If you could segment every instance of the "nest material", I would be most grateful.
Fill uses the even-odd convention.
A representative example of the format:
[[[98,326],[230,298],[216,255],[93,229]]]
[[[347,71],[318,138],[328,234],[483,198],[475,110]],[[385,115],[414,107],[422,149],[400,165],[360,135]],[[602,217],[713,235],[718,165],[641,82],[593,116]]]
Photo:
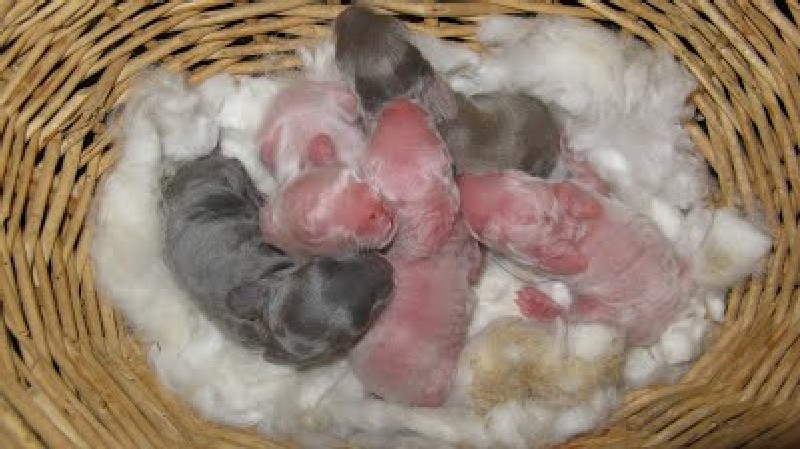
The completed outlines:
[[[472,402],[479,414],[485,414],[493,407],[515,400],[534,400],[549,406],[567,406],[589,402],[592,396],[598,389],[615,385],[620,381],[624,360],[622,339],[618,337],[611,341],[605,353],[599,354],[592,361],[567,353],[563,334],[559,336],[552,326],[533,326],[528,319],[496,320],[482,332],[476,348],[468,346],[466,352],[472,379],[470,391]]]
[[[151,63],[188,71],[194,83],[220,72],[251,74],[294,69],[300,64],[292,50],[328,33],[330,21],[343,7],[332,3],[295,0],[260,2],[98,2],[94,1],[38,2],[26,0],[0,3],[0,167],[4,232],[0,247],[3,268],[0,346],[0,439],[6,447],[107,447],[111,448],[218,447],[285,447],[246,430],[204,422],[157,384],[138,343],[121,318],[96,291],[87,253],[93,230],[87,216],[95,186],[117,157],[104,119],[123,100],[132,75]],[[720,335],[678,385],[631,392],[605,428],[564,445],[570,447],[641,447],[645,445],[715,447],[795,447],[800,421],[800,291],[798,287],[800,180],[797,158],[800,135],[800,34],[797,2],[741,1],[613,1],[613,6],[593,0],[566,2],[501,0],[477,2],[389,1],[366,2],[399,15],[415,29],[473,45],[477,21],[486,14],[554,13],[602,20],[649,42],[669,47],[700,81],[701,89],[691,98],[699,112],[698,119],[685,124],[695,144],[713,168],[721,188],[714,200],[721,205],[736,205],[753,214],[761,212],[776,242],[762,275],[736,287],[729,296],[726,319]]]

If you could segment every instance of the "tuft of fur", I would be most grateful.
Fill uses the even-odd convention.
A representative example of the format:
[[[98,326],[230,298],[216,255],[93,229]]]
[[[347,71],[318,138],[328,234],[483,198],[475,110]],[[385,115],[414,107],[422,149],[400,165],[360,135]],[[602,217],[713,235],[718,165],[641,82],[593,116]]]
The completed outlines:
[[[123,145],[134,147],[138,132],[129,128],[143,127],[146,120],[155,129],[163,156],[170,161],[177,162],[190,160],[211,153],[217,145],[219,134],[219,128],[213,113],[213,105],[208,103],[195,89],[190,88],[183,77],[166,69],[153,67],[146,70],[140,75],[139,88],[130,90],[126,108],[127,112],[123,112],[123,127],[129,127],[122,132]],[[162,153],[158,151],[145,151],[149,157],[158,158]]]
[[[698,231],[704,229],[703,237],[692,254],[694,279],[700,284],[712,290],[725,290],[758,270],[760,262],[769,251],[772,245],[771,237],[757,225],[732,208],[724,208],[711,211],[697,211],[686,218],[686,226],[693,228],[687,230],[685,235],[690,236],[702,234]]]
[[[303,65],[303,74],[306,79],[316,82],[328,82],[341,81],[342,77],[335,63],[335,40],[331,37],[327,37],[320,40],[316,45],[302,46],[297,49],[297,53]]]
[[[524,319],[497,319],[478,336],[472,338],[462,354],[463,364],[462,369],[470,370],[468,387],[470,402],[480,414],[485,414],[493,407],[515,400],[534,400],[549,407],[563,408],[588,402],[598,388],[615,385],[620,379],[624,339],[608,328],[595,324],[578,324],[558,330],[558,323],[551,325]],[[591,339],[602,335],[602,340],[593,348],[587,347],[593,343]]]
[[[240,160],[260,192],[267,194],[275,190],[275,181],[260,160],[257,142],[257,134],[267,110],[273,102],[279,91],[284,88],[287,81],[268,77],[234,76],[222,73],[210,78],[198,86],[198,92],[212,108],[216,120],[220,128],[219,147],[222,155]]]

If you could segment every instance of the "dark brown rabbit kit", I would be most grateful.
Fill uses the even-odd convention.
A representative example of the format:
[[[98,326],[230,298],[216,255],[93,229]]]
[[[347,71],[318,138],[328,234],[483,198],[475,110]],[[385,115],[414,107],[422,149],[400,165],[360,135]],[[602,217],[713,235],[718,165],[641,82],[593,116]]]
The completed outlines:
[[[120,155],[108,117],[124,101],[135,74],[154,63],[186,74],[193,85],[220,73],[256,75],[292,71],[302,65],[294,50],[329,35],[333,19],[346,7],[335,2],[294,0],[282,2],[31,2],[7,2],[0,5],[0,165],[4,235],[0,242],[4,271],[0,342],[0,439],[10,447],[292,447],[283,441],[271,441],[254,430],[207,421],[159,382],[137,333],[96,285],[97,271],[90,256],[94,232],[92,205],[106,174],[111,173]],[[478,25],[485,15],[566,15],[602,22],[674,54],[697,80],[700,87],[690,98],[698,113],[684,124],[694,146],[709,163],[719,187],[712,197],[716,205],[735,207],[762,218],[773,240],[772,252],[762,263],[762,271],[729,291],[724,319],[705,352],[676,385],[646,387],[629,393],[603,427],[565,443],[563,447],[794,447],[799,422],[800,338],[798,218],[800,74],[800,9],[791,2],[597,2],[529,2],[507,1],[473,2],[364,1],[403,20],[410,29],[475,47]]]

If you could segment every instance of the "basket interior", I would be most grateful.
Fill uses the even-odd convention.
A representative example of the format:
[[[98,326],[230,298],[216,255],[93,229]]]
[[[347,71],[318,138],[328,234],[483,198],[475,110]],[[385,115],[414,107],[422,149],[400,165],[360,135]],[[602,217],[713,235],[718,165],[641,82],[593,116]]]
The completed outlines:
[[[96,290],[88,254],[93,229],[89,214],[96,185],[118,156],[106,124],[107,115],[123,100],[134,73],[153,62],[188,72],[191,82],[197,83],[217,73],[252,74],[296,69],[300,63],[293,50],[328,34],[330,21],[345,7],[333,1],[227,2],[210,0],[194,2],[7,2],[0,4],[0,168],[4,235],[0,242],[3,270],[0,345],[0,441],[12,441],[11,447],[284,447],[284,443],[267,441],[253,431],[205,422],[161,387],[148,365],[142,348],[121,317]],[[753,215],[762,215],[774,239],[773,252],[765,262],[763,274],[731,289],[723,330],[678,385],[642,389],[630,394],[605,428],[564,445],[586,447],[698,446],[707,447],[790,447],[800,418],[800,335],[798,297],[800,173],[797,162],[800,121],[800,33],[797,26],[800,10],[796,3],[633,0],[566,2],[501,0],[477,2],[389,1],[362,2],[396,14],[414,29],[476,47],[474,37],[480,17],[490,14],[561,14],[598,20],[655,44],[667,46],[690,69],[702,88],[690,98],[699,111],[698,118],[685,124],[694,143],[712,167],[721,188],[712,200],[718,205],[734,205]]]

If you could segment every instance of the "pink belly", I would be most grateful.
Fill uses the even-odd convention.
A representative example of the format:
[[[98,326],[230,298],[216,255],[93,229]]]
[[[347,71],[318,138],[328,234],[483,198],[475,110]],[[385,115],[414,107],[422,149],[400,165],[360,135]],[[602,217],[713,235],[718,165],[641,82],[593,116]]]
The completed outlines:
[[[460,353],[464,343],[467,319],[466,306],[468,294],[467,277],[462,262],[452,257],[444,256],[434,259],[426,259],[414,262],[395,263],[395,294],[390,305],[370,331],[352,351],[350,359],[356,374],[369,391],[385,399],[418,406],[439,406],[446,400]]]

